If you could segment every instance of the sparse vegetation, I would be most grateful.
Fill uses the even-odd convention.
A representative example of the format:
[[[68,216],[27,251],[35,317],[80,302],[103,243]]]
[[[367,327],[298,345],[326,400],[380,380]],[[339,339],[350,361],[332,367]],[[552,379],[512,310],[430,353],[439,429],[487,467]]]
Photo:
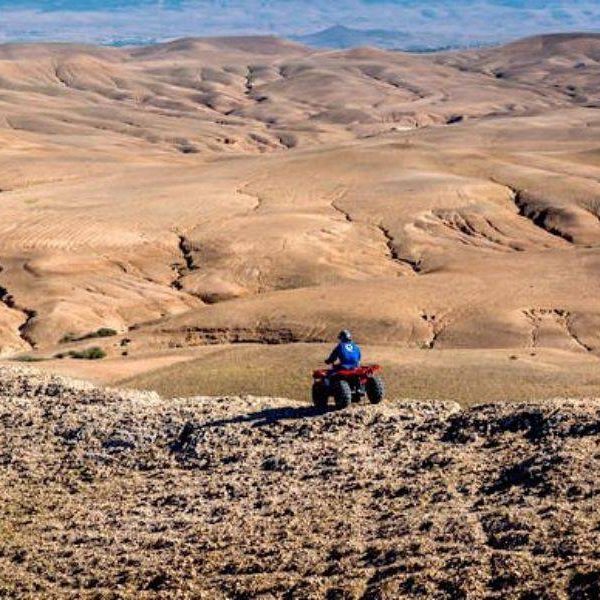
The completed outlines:
[[[60,343],[63,344],[83,341],[91,339],[113,337],[119,334],[115,329],[103,327],[95,331],[84,335],[79,335],[72,333],[67,333],[61,338]]]
[[[75,342],[81,339],[78,335],[71,333],[67,333],[60,339],[59,343],[63,344]]]
[[[174,140],[175,146],[180,153],[187,154],[195,154],[199,152],[199,148],[195,145],[189,140],[185,138],[178,138]]]
[[[199,153],[199,149],[195,146],[193,144],[187,143],[189,144],[184,144],[177,146],[177,149],[183,154],[195,154]]]
[[[116,336],[118,333],[117,331],[111,328],[101,328],[96,331],[96,332],[94,337],[103,338]]]
[[[67,354],[72,358],[80,360],[99,360],[104,358],[107,356],[105,351],[99,347],[92,347],[83,350],[77,351],[71,351]]]
[[[29,363],[33,363],[42,362],[48,360],[46,357],[27,355],[23,355],[15,357],[11,359],[16,362]]]

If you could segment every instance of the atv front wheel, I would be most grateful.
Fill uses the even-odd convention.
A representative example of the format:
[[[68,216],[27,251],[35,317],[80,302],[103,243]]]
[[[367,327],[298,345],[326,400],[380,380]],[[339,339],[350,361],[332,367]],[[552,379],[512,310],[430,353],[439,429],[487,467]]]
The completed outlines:
[[[345,409],[351,404],[352,400],[352,391],[350,385],[347,381],[341,380],[336,383],[333,390],[336,408],[341,409]]]
[[[329,395],[328,388],[324,383],[320,382],[314,382],[312,389],[312,400],[315,407],[320,410],[324,410],[327,408]]]
[[[373,404],[378,404],[384,399],[385,393],[385,388],[384,383],[382,379],[376,376],[368,378],[366,385],[366,390],[369,401]]]

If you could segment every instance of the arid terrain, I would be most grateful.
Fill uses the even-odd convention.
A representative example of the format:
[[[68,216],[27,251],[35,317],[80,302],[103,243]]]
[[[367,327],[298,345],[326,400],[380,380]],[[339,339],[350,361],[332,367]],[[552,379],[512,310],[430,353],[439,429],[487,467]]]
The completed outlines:
[[[600,486],[600,337],[600,35],[576,34],[530,38],[499,48],[418,55],[364,48],[344,51],[315,50],[271,37],[187,39],[137,49],[50,44],[0,45],[0,596],[10,598],[394,599],[401,598],[585,600],[600,597]],[[307,403],[311,369],[321,363],[341,327],[351,327],[367,361],[383,364],[389,399],[381,405],[318,413]]]
[[[387,600],[392,598],[589,600],[600,597],[600,51],[600,35],[574,34],[531,38],[498,48],[417,55],[365,48],[341,51],[316,50],[269,37],[188,39],[138,49],[51,44],[0,45],[0,598],[138,598]],[[318,413],[307,401],[311,369],[322,362],[341,327],[351,327],[367,361],[382,364],[389,397],[384,403]]]
[[[307,371],[322,358],[341,326],[350,327],[375,361],[386,361],[397,378],[415,361],[431,364],[430,379],[442,382],[447,371],[469,364],[469,381],[450,397],[465,402],[499,395],[481,386],[491,373],[517,373],[537,397],[556,396],[555,380],[575,395],[600,395],[597,367],[600,345],[600,35],[574,34],[532,38],[499,48],[421,55],[366,49],[339,51],[314,50],[273,38],[188,39],[136,49],[47,44],[0,46],[0,351],[3,358],[46,359],[99,345],[109,354],[110,364],[57,358],[41,364],[44,369],[145,387],[157,368],[202,374],[202,361],[208,351],[245,352],[251,365],[273,344],[279,365],[293,352],[295,367]],[[202,382],[188,379],[184,392],[203,393]],[[216,393],[252,393],[243,380],[239,389],[211,389]],[[100,329],[112,330],[118,335],[91,340]],[[283,392],[299,397],[291,378]],[[260,391],[275,396],[277,386]],[[226,372],[213,376],[226,383]]]
[[[1,368],[0,377],[0,596],[10,598],[183,598],[222,599],[274,598],[379,600],[396,598],[585,600],[600,595],[600,483],[600,402],[596,400],[551,400],[535,403],[496,403],[462,410],[455,402],[398,401],[318,414],[305,404],[276,398],[233,397],[162,400],[156,393],[103,390],[72,380]]]

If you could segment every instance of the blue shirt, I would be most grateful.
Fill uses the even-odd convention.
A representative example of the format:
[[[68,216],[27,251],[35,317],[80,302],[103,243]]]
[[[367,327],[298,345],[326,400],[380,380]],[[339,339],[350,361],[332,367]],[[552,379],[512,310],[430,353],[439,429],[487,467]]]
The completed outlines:
[[[361,351],[358,345],[352,342],[341,342],[336,346],[326,362],[330,364],[334,363],[337,360],[344,369],[354,369],[360,365],[361,357]]]

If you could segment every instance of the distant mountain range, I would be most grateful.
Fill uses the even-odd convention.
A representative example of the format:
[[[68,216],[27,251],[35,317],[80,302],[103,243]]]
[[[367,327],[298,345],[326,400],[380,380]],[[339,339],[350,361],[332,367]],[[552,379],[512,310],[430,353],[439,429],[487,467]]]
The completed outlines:
[[[474,47],[489,45],[489,41],[467,39],[469,40],[457,40],[456,34],[446,40],[439,32],[432,33],[430,41],[425,33],[414,34],[404,31],[377,29],[369,29],[363,30],[337,25],[312,34],[289,36],[289,39],[312,47],[321,48],[345,49],[362,46],[370,46],[385,49],[392,49],[419,52],[425,52],[455,48]]]
[[[281,36],[287,39],[314,48],[347,49],[366,46],[390,50],[399,50],[411,52],[430,52],[449,49],[478,47],[493,45],[490,41],[457,38],[456,35],[445,37],[439,34],[415,33],[395,30],[375,29],[355,29],[338,25],[310,34]],[[99,42],[103,45],[118,47],[151,45],[165,41],[159,38],[140,35],[126,38],[114,37],[107,37]]]
[[[320,0],[0,0],[0,42],[52,41],[122,45],[140,45],[156,40],[162,42],[184,37],[268,35],[293,35],[307,44],[337,48],[366,44],[386,49],[427,50],[449,47],[469,47],[475,45],[505,43],[538,34],[579,31],[598,31],[600,24],[600,0],[338,0],[327,2]]]

